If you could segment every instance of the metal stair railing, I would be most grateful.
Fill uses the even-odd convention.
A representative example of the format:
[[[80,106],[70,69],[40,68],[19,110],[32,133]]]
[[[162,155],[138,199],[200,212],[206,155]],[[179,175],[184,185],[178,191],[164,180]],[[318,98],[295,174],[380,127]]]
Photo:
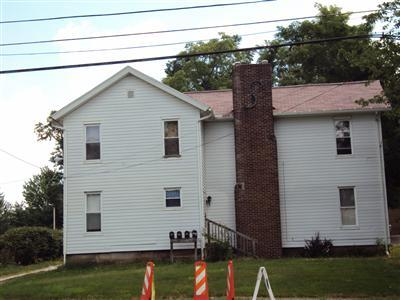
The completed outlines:
[[[228,242],[231,247],[235,250],[247,256],[252,256],[256,257],[256,246],[257,240],[237,231],[234,230],[226,226],[213,221],[205,217],[206,238],[209,245],[212,240],[223,242]]]

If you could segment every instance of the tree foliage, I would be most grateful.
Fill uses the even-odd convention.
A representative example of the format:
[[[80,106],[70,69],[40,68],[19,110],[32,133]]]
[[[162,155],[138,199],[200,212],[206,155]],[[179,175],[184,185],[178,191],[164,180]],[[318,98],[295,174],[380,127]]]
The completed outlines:
[[[399,0],[382,3],[378,11],[365,17],[365,23],[358,25],[348,25],[349,14],[344,14],[339,7],[333,6],[326,7],[318,4],[316,6],[319,11],[318,18],[314,21],[295,22],[286,27],[278,27],[279,31],[273,41],[265,41],[269,45],[274,45],[291,42],[347,36],[371,34],[376,23],[383,24],[383,37],[379,40],[349,40],[305,45],[301,46],[272,48],[260,52],[259,60],[267,59],[272,65],[274,85],[291,85],[309,83],[367,80],[380,80],[384,93],[373,99],[362,100],[360,105],[367,105],[371,102],[390,102],[392,106],[391,112],[384,114],[382,121],[383,126],[384,154],[385,159],[388,200],[390,206],[399,206],[400,163],[399,158],[400,151],[399,146],[399,105],[400,101],[399,54],[399,27],[400,23]]]
[[[212,55],[205,55],[188,58],[180,58],[167,62],[165,71],[168,76],[162,80],[164,83],[182,92],[189,91],[198,91],[231,88],[232,82],[231,76],[234,63],[239,61],[246,62],[251,62],[252,58],[252,54],[248,53],[237,52],[237,53],[220,54]],[[237,35],[230,36],[220,32],[220,39],[212,39],[207,42],[186,43],[185,50],[179,53],[180,55],[218,51],[233,50],[238,49],[241,38]]]
[[[34,130],[38,138],[38,141],[44,141],[48,140],[51,141],[55,141],[55,147],[51,154],[50,162],[54,163],[55,167],[61,170],[63,169],[63,130],[58,127],[54,126],[54,121],[51,116],[56,111],[51,111],[50,115],[47,118],[46,123],[38,122],[35,126]]]
[[[30,226],[46,226],[51,227],[53,223],[53,206],[56,210],[56,226],[61,229],[62,225],[62,210],[63,196],[62,173],[52,170],[47,167],[41,169],[41,173],[34,176],[23,185],[23,195],[26,202],[26,206],[20,205],[16,210],[16,215],[26,215]]]
[[[346,40],[334,42],[326,42],[290,47],[269,48],[260,52],[259,61],[263,60],[267,60],[272,64],[274,85],[292,85],[310,83],[320,83],[365,80],[368,76],[368,71],[360,68],[352,63],[355,59],[363,53],[369,45],[369,40]],[[274,40],[264,42],[268,45],[272,45],[330,38],[369,34],[372,28],[371,24],[364,24],[352,26],[348,24],[349,18],[349,14],[343,13],[339,7],[335,6],[326,7],[316,3],[316,6],[319,11],[317,19],[311,21],[293,22],[287,27],[280,26]]]

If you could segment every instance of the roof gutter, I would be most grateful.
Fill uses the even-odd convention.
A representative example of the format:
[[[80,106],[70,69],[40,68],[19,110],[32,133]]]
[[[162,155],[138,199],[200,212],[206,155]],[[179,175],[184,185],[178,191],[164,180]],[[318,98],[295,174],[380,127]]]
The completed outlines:
[[[351,113],[355,114],[372,113],[382,112],[389,111],[392,109],[388,107],[385,108],[379,108],[363,109],[359,109],[337,110],[324,111],[304,112],[290,112],[274,113],[273,111],[273,116],[276,117],[290,117],[309,116],[321,116],[337,114],[347,114]]]

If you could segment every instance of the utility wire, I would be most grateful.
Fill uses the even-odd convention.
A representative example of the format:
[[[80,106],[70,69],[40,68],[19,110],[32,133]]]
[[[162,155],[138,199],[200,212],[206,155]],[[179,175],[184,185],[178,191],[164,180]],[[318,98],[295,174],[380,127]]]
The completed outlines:
[[[0,44],[0,46],[11,46],[33,44],[38,44],[58,42],[62,42],[84,40],[100,39],[109,38],[114,38],[130,36],[146,35],[179,32],[194,31],[198,30],[211,29],[231,27],[244,26],[263,24],[280,22],[301,20],[308,19],[313,19],[319,16],[313,15],[315,16],[300,17],[270,20],[251,22],[230,24],[222,25],[218,25],[198,27],[184,28],[144,32],[130,33],[109,35],[93,36],[74,38],[55,39],[34,41],[20,42],[6,43]],[[378,10],[368,10],[364,11],[359,11],[343,13],[342,15],[347,14],[351,14],[372,12]]]
[[[291,42],[273,45],[258,46],[238,49],[196,53],[177,55],[172,55],[134,59],[101,62],[77,64],[52,66],[20,69],[0,70],[0,74],[4,74],[28,72],[42,71],[66,69],[100,66],[122,64],[143,62],[173,59],[182,59],[200,56],[205,56],[232,53],[253,51],[265,49],[273,49],[282,47],[315,44],[327,42],[334,42],[347,40],[377,38],[384,37],[386,35],[377,34],[368,34],[364,35],[358,35],[337,37],[296,42]]]
[[[104,17],[121,15],[138,14],[160,12],[182,10],[197,9],[219,7],[226,6],[230,6],[250,4],[258,3],[276,1],[274,0],[258,0],[256,1],[248,1],[229,3],[222,3],[206,5],[191,6],[183,7],[168,8],[147,10],[135,11],[117,12],[113,13],[93,14],[75,15],[53,17],[30,19],[14,20],[0,21],[0,24],[7,24],[28,22],[51,21],[55,20],[68,19],[83,18],[100,17]]]
[[[0,152],[2,152],[22,162],[26,164],[40,169],[40,168],[42,168],[37,165],[27,161],[9,152],[2,149],[0,149]]]
[[[42,55],[46,55],[76,53],[101,52],[110,51],[126,50],[133,49],[140,49],[145,48],[158,47],[178,45],[192,43],[202,42],[212,40],[210,39],[200,39],[202,40],[185,41],[159,44],[143,45],[125,47],[111,48],[90,49],[82,50],[74,50],[60,51],[40,52],[36,52],[14,53],[0,53],[0,56],[23,56]],[[238,35],[242,37],[269,33],[278,32],[278,30],[272,30],[270,31],[252,33]]]

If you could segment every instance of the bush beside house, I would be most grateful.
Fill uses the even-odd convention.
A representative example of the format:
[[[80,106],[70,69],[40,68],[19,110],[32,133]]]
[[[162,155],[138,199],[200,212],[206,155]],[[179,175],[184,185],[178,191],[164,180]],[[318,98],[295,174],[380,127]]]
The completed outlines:
[[[21,227],[15,228],[9,230],[0,237],[0,262],[4,264],[13,262],[18,264],[27,265],[46,260],[57,258],[62,255],[62,231],[58,230],[54,230],[44,227]]]

